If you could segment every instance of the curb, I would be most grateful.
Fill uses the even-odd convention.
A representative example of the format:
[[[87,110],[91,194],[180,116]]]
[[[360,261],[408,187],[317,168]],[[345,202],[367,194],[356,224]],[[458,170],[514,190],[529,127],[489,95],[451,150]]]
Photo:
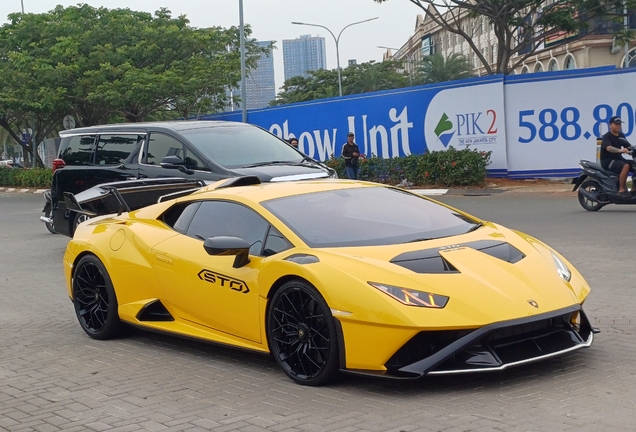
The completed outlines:
[[[20,188],[4,187],[0,187],[0,192],[17,193],[29,193],[40,194],[45,192],[50,189],[46,189],[24,188]]]

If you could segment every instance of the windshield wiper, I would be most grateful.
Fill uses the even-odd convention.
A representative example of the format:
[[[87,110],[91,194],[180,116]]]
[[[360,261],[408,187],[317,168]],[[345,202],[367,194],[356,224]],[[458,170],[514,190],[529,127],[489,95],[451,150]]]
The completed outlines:
[[[275,165],[282,165],[280,164],[291,165],[296,164],[299,162],[289,161],[268,161],[266,162],[261,162],[243,166],[245,168],[249,168],[262,166]]]
[[[418,238],[411,240],[410,240],[405,243],[411,243],[423,241],[428,241],[434,239],[432,238],[425,237],[423,238]]]
[[[478,229],[483,226],[483,223],[479,222],[480,223],[477,223],[466,232],[469,233],[474,231]]]

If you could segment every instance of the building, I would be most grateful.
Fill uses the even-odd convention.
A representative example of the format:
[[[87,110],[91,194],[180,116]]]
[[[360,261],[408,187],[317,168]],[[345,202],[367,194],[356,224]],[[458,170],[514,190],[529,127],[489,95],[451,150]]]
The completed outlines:
[[[348,66],[353,66],[357,65],[357,60],[355,59],[349,59],[348,62]]]
[[[310,35],[301,35],[299,38],[291,40],[283,40],[284,79],[287,80],[292,77],[299,76],[308,77],[308,71],[313,71],[321,69],[326,69],[326,61],[325,38],[317,36],[313,37]]]
[[[269,48],[268,52],[261,55],[257,62],[256,68],[247,71],[246,82],[246,98],[247,102],[246,109],[253,109],[266,107],[272,101],[276,98],[276,92],[272,48]],[[228,99],[228,104],[226,109],[230,111],[241,110],[241,105],[238,101],[241,97],[240,81],[236,88],[226,90],[226,95]],[[270,47],[273,41],[258,41],[257,44],[262,47]]]
[[[609,24],[597,29],[594,34],[557,34],[543,40],[534,54],[526,59],[513,70],[513,74],[593,67],[613,65],[617,67],[623,67],[625,60],[625,52],[622,46],[615,46],[613,40],[614,24]],[[384,59],[402,60],[409,70],[413,69],[424,56],[440,52],[445,58],[454,53],[459,53],[466,56],[478,75],[486,74],[486,70],[467,42],[459,35],[444,30],[428,16],[418,15],[413,36],[394,54],[389,50],[384,54]],[[459,22],[465,32],[473,35],[473,39],[483,55],[491,64],[496,70],[497,42],[493,28],[485,17],[473,17],[460,14]],[[628,64],[636,67],[636,46],[628,51]],[[636,29],[636,20],[632,20],[630,27]],[[510,60],[515,63],[515,56]]]
[[[267,54],[262,54],[258,60],[256,68],[250,71],[246,78],[246,89],[247,109],[251,109],[260,108],[268,106],[270,102],[274,100],[276,96],[273,55],[271,47],[272,41],[260,41],[256,43],[261,47],[270,47]]]

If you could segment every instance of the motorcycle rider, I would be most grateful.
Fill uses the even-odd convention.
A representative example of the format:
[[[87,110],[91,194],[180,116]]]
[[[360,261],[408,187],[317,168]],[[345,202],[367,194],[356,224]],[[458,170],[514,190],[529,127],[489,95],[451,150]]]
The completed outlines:
[[[624,195],[628,195],[629,193],[626,188],[626,182],[630,169],[634,168],[634,161],[625,159],[621,156],[630,152],[632,146],[626,139],[621,130],[621,124],[624,123],[619,116],[612,116],[609,121],[609,131],[603,136],[602,140],[600,156],[601,164],[606,170],[619,174],[619,194]],[[632,193],[636,193],[636,185],[632,184]]]

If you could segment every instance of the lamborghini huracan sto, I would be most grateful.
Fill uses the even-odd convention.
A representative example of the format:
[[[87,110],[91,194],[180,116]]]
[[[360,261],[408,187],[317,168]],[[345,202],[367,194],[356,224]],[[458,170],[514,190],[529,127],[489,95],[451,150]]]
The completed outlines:
[[[64,266],[69,293],[82,329],[93,339],[107,339],[121,335],[130,325],[271,354],[290,379],[304,385],[321,385],[336,377],[340,371],[397,378],[418,378],[426,375],[494,371],[563,354],[592,345],[594,330],[581,307],[591,288],[567,260],[538,239],[477,218],[424,197],[391,186],[343,180],[327,180],[261,184],[257,177],[242,177],[221,181],[131,212],[96,217],[79,225],[65,253]]]

